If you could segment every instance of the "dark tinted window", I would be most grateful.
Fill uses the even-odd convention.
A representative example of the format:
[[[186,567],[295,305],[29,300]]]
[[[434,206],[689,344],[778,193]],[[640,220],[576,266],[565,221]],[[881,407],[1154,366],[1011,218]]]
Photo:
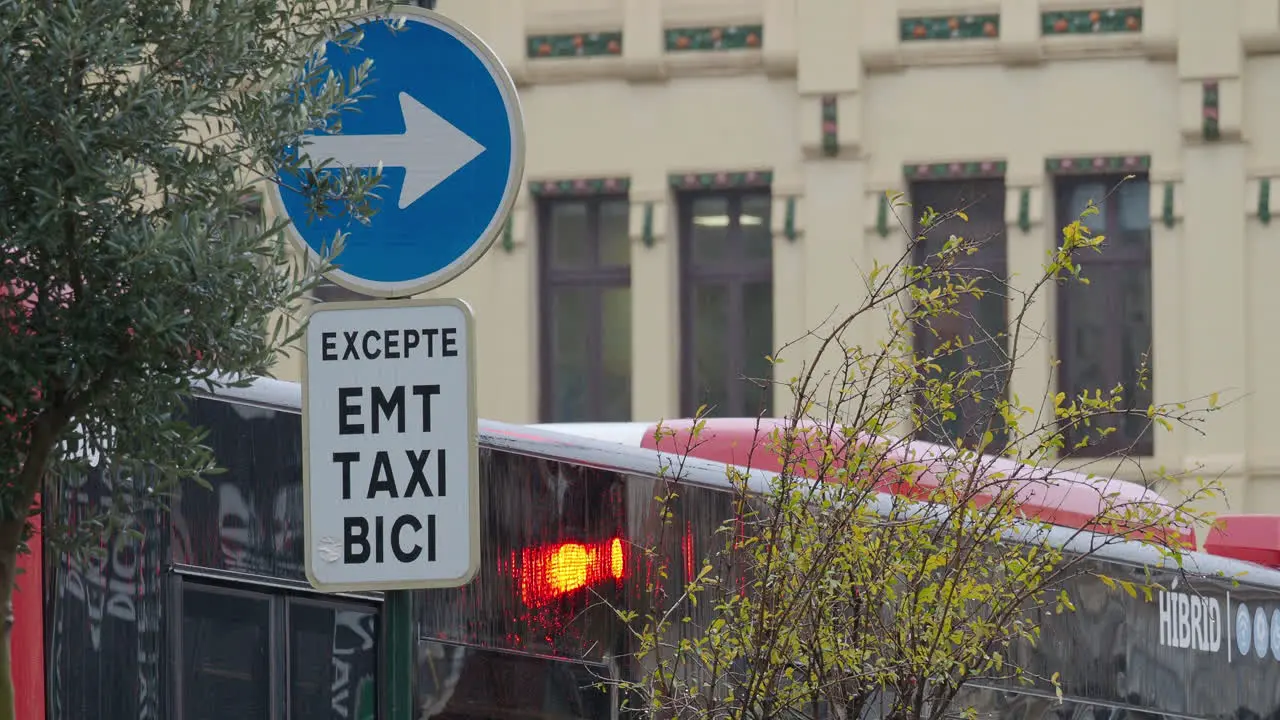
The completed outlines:
[[[624,584],[635,579],[627,526],[626,479],[614,472],[485,449],[480,452],[482,526],[481,571],[468,587],[414,594],[422,637],[546,655],[595,659],[613,651],[624,634],[614,613],[600,601],[619,603]],[[654,495],[650,489],[644,500],[650,504]]]
[[[685,416],[691,416],[703,405],[709,415],[727,417],[755,416],[768,410],[771,392],[772,365],[766,358],[774,353],[773,318],[771,195],[767,188],[687,193],[680,199],[680,224],[682,409]]]
[[[624,194],[586,197],[543,199],[540,208],[539,240],[541,300],[541,416],[548,422],[594,421],[622,421],[631,420],[631,307],[629,221],[630,203]]]
[[[940,370],[925,372],[925,379],[960,385],[952,413],[943,413],[935,400],[920,403],[919,433],[922,439],[949,445],[961,440],[972,446],[990,429],[994,437],[992,451],[998,450],[1007,439],[996,401],[1007,397],[1008,340],[1007,243],[1005,221],[1006,188],[1003,179],[977,179],[958,181],[925,181],[912,184],[911,195],[915,237],[925,238],[914,246],[914,264],[939,267],[942,251],[952,235],[963,238],[976,252],[959,256],[949,268],[950,280],[925,281],[926,286],[958,285],[972,279],[980,294],[962,293],[949,312],[923,318],[914,338],[917,358],[932,357]],[[942,215],[927,229],[919,223],[927,206]],[[976,379],[965,375],[975,369],[982,374]],[[963,211],[969,220],[960,218],[955,211]]]
[[[419,644],[418,693],[416,707],[421,709],[421,716],[441,720],[450,720],[524,717],[545,720],[606,720],[611,718],[611,694],[595,686],[607,675],[604,666],[588,666],[572,662],[546,660],[472,649],[425,641]]]
[[[296,720],[335,717],[363,720],[376,718],[376,656],[377,618],[372,611],[306,601],[294,601],[289,603],[289,718]]]
[[[271,720],[271,666],[270,659],[271,605],[269,598],[187,587],[183,594],[183,691],[182,704],[185,720],[222,720],[233,717],[239,720]]]
[[[1099,456],[1117,452],[1150,455],[1154,453],[1153,431],[1144,410],[1153,402],[1153,376],[1140,377],[1139,370],[1145,363],[1149,374],[1153,369],[1152,356],[1153,318],[1150,213],[1150,190],[1147,178],[1118,176],[1061,177],[1057,182],[1058,227],[1075,222],[1091,200],[1100,211],[1083,221],[1095,235],[1106,235],[1101,252],[1083,251],[1076,258],[1089,285],[1068,279],[1058,285],[1057,354],[1062,360],[1058,375],[1060,389],[1070,400],[1080,394],[1102,392],[1104,397],[1117,385],[1123,388],[1121,408],[1138,411],[1132,414],[1094,418],[1089,428],[1063,427],[1067,451],[1079,456]],[[1087,446],[1075,448],[1083,437],[1089,437]],[[1098,437],[1102,428],[1112,429],[1109,435]]]
[[[173,511],[174,539],[172,546],[173,560],[178,563],[300,580],[304,580],[302,546],[301,420],[298,414],[270,410],[239,403],[200,398],[191,403],[187,420],[209,430],[205,442],[214,451],[218,463],[226,472],[207,476],[211,490],[194,483],[184,483]]]

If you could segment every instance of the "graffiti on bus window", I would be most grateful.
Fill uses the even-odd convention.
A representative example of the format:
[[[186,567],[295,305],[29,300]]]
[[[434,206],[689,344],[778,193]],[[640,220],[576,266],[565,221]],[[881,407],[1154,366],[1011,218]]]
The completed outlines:
[[[183,488],[174,508],[174,562],[210,568],[252,573],[299,580],[304,579],[302,544],[301,428],[299,416],[255,407],[197,399],[190,406],[189,419],[210,431],[205,442],[214,452],[217,464],[226,471],[206,478],[213,490],[192,484]]]
[[[165,524],[160,510],[134,496],[135,480],[105,466],[100,458],[90,458],[88,472],[63,476],[60,491],[46,509],[54,525],[74,526],[100,515],[115,495],[125,507],[134,507],[133,527],[141,531],[141,539],[119,532],[104,540],[98,553],[49,558],[49,589],[46,595],[46,614],[50,622],[48,667],[50,686],[49,714],[53,720],[93,717],[109,720],[120,718],[147,720],[162,717],[161,668],[163,601],[161,580],[165,557]]]

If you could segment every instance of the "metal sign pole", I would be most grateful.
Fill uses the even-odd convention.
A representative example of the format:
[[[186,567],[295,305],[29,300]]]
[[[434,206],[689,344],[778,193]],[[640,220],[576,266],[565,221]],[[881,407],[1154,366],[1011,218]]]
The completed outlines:
[[[414,677],[416,673],[416,654],[418,635],[413,613],[411,591],[398,590],[385,592],[383,600],[380,645],[383,650],[380,664],[385,678],[383,699],[386,720],[413,720],[416,695]],[[433,11],[436,4],[435,0],[416,0],[416,6]]]
[[[295,151],[300,165],[328,158],[346,167],[387,169],[390,185],[400,185],[398,198],[354,230],[343,217],[313,218],[308,197],[292,188],[307,168],[283,163],[268,194],[291,239],[307,258],[324,258],[337,231],[346,232],[350,241],[326,279],[340,286],[381,300],[319,304],[308,309],[302,387],[304,540],[307,577],[313,587],[324,592],[383,591],[379,636],[380,719],[413,720],[418,641],[412,591],[467,586],[480,569],[480,490],[475,389],[475,334],[472,310],[460,299],[410,300],[453,280],[477,262],[503,232],[523,179],[525,148],[523,117],[514,82],[493,50],[466,27],[434,11],[435,0],[400,0],[389,13],[372,13],[355,21],[365,31],[355,49],[327,58],[339,76],[368,59],[374,91],[358,100],[358,111],[333,131],[308,133]],[[448,74],[403,73],[400,68],[449,67]],[[382,22],[391,17],[400,22],[397,32]]]

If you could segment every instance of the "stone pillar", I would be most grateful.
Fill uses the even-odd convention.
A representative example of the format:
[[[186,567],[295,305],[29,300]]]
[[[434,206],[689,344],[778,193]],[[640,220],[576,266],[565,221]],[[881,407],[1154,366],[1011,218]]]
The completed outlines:
[[[678,242],[675,214],[665,175],[656,170],[633,176],[630,192],[631,206],[630,216],[632,312],[632,417],[637,420],[671,419],[679,414],[680,376],[679,372],[680,330]]]
[[[1014,369],[1010,384],[1010,399],[1016,405],[1040,409],[1045,395],[1053,393],[1055,379],[1052,371],[1054,326],[1053,287],[1045,286],[1029,302],[1016,292],[1008,293],[1009,340],[1008,349],[1014,357]],[[1047,196],[1043,175],[1028,173],[1007,175],[1005,213],[1008,281],[1027,293],[1043,275],[1046,253],[1059,236]],[[1018,435],[1032,434],[1023,444],[1023,451],[1031,453],[1039,443],[1034,431],[1052,421],[1051,415],[1036,412],[1023,419]]]
[[[1185,196],[1182,259],[1185,378],[1183,394],[1191,398],[1221,390],[1223,398],[1243,395],[1250,387],[1246,350],[1249,346],[1246,223],[1239,203],[1245,192],[1247,150],[1241,139],[1243,50],[1240,32],[1240,6],[1236,3],[1203,3],[1192,0],[1179,0],[1178,55]],[[1243,402],[1208,417],[1202,428],[1205,434],[1187,434],[1185,464],[1212,478],[1221,474],[1228,494],[1237,504],[1245,500],[1247,419]]]
[[[866,299],[862,276],[869,270],[864,241],[863,196],[867,182],[862,146],[864,81],[862,23],[878,3],[855,0],[805,0],[796,4],[797,85],[800,96],[800,136],[804,160],[801,180],[804,190],[804,234],[795,244],[799,254],[791,258],[802,266],[787,269],[803,282],[788,290],[794,297],[778,301],[797,303],[789,310],[791,321],[800,323],[798,334],[814,332],[821,335]],[[777,373],[786,379],[799,373],[811,363],[820,343],[813,338],[796,344],[791,352],[783,355],[786,371]],[[842,358],[838,348],[825,356],[817,369],[818,374],[840,370]],[[791,405],[790,392],[776,396],[780,408]],[[860,342],[859,327],[846,333],[846,342]],[[835,377],[828,377],[819,390],[829,389]]]
[[[806,359],[804,336],[809,327],[805,311],[806,268],[808,260],[806,253],[807,234],[805,230],[807,202],[801,177],[788,178],[786,172],[777,172],[772,186],[773,274],[773,319],[775,356],[783,360],[774,366],[773,380],[776,384],[771,400],[773,416],[790,415],[794,404],[794,397],[788,385],[790,379],[800,372],[802,361]]]
[[[661,78],[663,54],[663,41],[662,24],[663,0],[624,0],[623,55],[627,76],[635,80],[656,79]]]

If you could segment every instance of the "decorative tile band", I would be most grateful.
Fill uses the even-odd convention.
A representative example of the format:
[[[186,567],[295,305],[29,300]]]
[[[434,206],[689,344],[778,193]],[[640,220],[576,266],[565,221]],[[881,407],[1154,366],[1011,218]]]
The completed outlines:
[[[979,161],[921,164],[908,164],[903,166],[903,176],[910,180],[976,179],[981,178],[995,178],[1005,176],[1008,162],[990,160]]]
[[[838,108],[836,95],[827,95],[822,98],[821,113],[821,138],[823,153],[827,156],[832,157],[837,155],[839,151],[838,136]]]
[[[622,50],[622,32],[587,33],[544,35],[531,36],[527,38],[527,54],[529,58],[553,58],[607,56],[619,56]]]
[[[714,189],[764,188],[771,185],[773,177],[772,171],[743,171],[736,172],[673,174],[668,177],[669,185],[674,189],[681,190]]]
[[[1139,171],[1145,171],[1150,169],[1150,155],[1128,155],[1126,156],[1085,156],[1054,158],[1046,159],[1046,169],[1048,173],[1056,175],[1077,175],[1116,172]]]
[[[944,40],[955,39],[999,38],[999,14],[979,15],[912,17],[900,18],[900,41]]]
[[[1118,33],[1136,33],[1141,31],[1143,14],[1140,7],[1089,10],[1054,11],[1041,13],[1042,33],[1046,35]]]
[[[1031,192],[1030,188],[1025,187],[1020,190],[1019,196],[1018,219],[1018,227],[1023,232],[1029,232],[1031,227],[1030,216],[1030,198]]]
[[[714,51],[744,49],[757,49],[762,46],[763,36],[763,25],[742,25],[740,26],[680,28],[666,29],[665,34],[665,47],[667,52],[701,51]]]
[[[1215,141],[1220,139],[1219,110],[1219,85],[1217,81],[1212,80],[1202,82],[1202,134],[1205,141]]]
[[[1166,182],[1163,189],[1162,206],[1161,216],[1162,222],[1166,228],[1174,228],[1175,220],[1174,206],[1175,192],[1174,183],[1170,182]]]
[[[797,239],[798,235],[796,227],[796,198],[792,196],[786,199],[783,230],[783,235],[789,241],[793,242]]]
[[[605,194],[624,193],[629,190],[630,178],[590,178],[582,179],[547,181],[533,181],[529,183],[529,192],[536,197],[563,196],[579,196]]]

